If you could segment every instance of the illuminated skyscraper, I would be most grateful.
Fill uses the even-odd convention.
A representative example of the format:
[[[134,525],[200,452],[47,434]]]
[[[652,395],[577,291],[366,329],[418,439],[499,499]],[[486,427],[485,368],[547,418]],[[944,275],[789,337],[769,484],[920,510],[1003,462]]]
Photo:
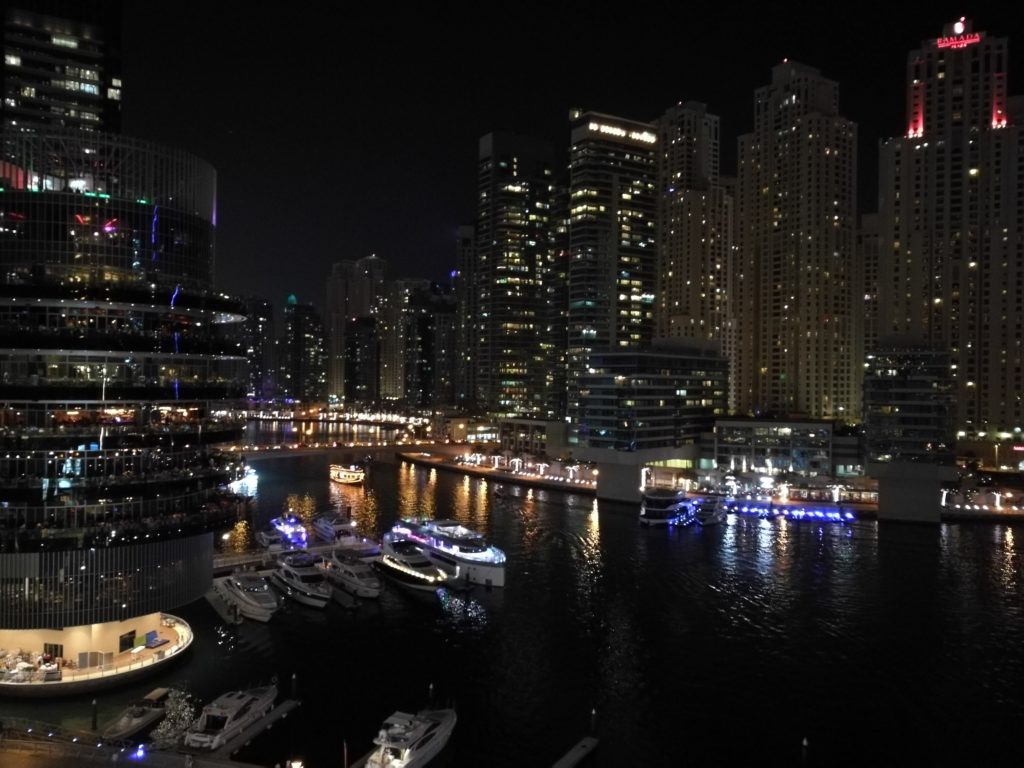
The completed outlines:
[[[1024,117],[1021,100],[1008,98],[1008,40],[974,31],[971,21],[962,19],[944,26],[941,36],[925,41],[907,57],[907,134],[882,143],[880,165],[879,341],[930,349],[947,355],[955,393],[957,430],[1010,430],[1024,425],[1024,305],[1024,148],[1019,123]]]
[[[3,63],[0,73],[0,113],[4,127],[13,133],[60,129],[118,132],[120,128],[120,111],[122,92],[120,61],[120,4],[106,2],[75,3],[46,1],[10,5],[5,8],[2,43]]]
[[[548,228],[551,211],[553,149],[547,142],[507,133],[491,133],[481,138],[479,147],[478,210],[475,232],[474,267],[468,289],[475,297],[475,327],[470,340],[475,370],[475,402],[494,414],[513,415],[540,414],[544,408],[544,357],[541,344],[544,327],[544,274],[550,249]]]
[[[580,378],[588,371],[590,354],[596,350],[628,350],[645,348],[652,339],[655,282],[656,178],[656,147],[658,141],[654,125],[596,113],[572,113],[570,160],[567,288],[567,397],[570,420],[578,420]]]
[[[657,246],[658,258],[655,318],[655,335],[660,338],[682,339],[712,345],[721,351],[725,351],[728,325],[727,280],[732,244],[733,200],[719,182],[719,117],[707,113],[705,104],[686,102],[670,108],[658,122],[659,233]]]
[[[284,398],[308,403],[324,400],[326,392],[326,367],[323,325],[319,312],[310,304],[299,304],[294,294],[288,297],[284,310],[284,331],[278,351],[280,369],[278,379],[279,391]]]
[[[737,257],[730,270],[730,297],[736,342],[730,352],[738,412],[770,413],[820,418],[856,419],[860,416],[863,355],[860,325],[863,299],[855,303],[854,296],[862,293],[855,280],[856,196],[856,126],[838,112],[838,85],[813,68],[787,61],[773,68],[771,84],[755,91],[754,131],[739,139],[737,195]]]

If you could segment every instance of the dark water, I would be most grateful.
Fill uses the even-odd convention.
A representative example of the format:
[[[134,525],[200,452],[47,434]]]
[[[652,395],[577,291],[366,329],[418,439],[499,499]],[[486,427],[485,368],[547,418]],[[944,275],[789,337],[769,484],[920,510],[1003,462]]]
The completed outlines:
[[[573,495],[517,488],[513,499],[495,499],[481,480],[404,465],[374,465],[366,486],[329,488],[325,457],[301,457],[260,462],[259,517],[276,515],[292,494],[310,494],[316,507],[349,506],[364,529],[385,530],[400,512],[455,517],[485,533],[508,554],[507,588],[454,599],[417,599],[394,588],[351,613],[334,604],[320,612],[289,603],[269,625],[246,624],[225,629],[205,602],[178,610],[200,634],[190,657],[163,677],[101,697],[102,713],[112,715],[129,698],[158,685],[184,684],[203,699],[277,674],[286,692],[294,672],[303,706],[237,757],[268,765],[301,756],[309,766],[341,766],[344,741],[351,760],[367,751],[382,719],[396,709],[414,711],[425,704],[430,683],[440,703],[453,702],[460,718],[446,756],[449,765],[549,766],[589,731],[594,708],[599,745],[592,766],[786,765],[1020,765],[1024,703],[1021,526],[965,525],[910,527],[861,522],[844,525],[731,518],[726,526],[651,531],[638,526],[636,509]],[[88,700],[29,706],[0,701],[0,710],[88,726]]]

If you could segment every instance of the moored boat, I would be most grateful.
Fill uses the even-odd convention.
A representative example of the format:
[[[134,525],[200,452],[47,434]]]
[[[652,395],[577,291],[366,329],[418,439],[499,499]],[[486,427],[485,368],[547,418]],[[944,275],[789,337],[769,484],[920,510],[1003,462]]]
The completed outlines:
[[[270,588],[268,579],[252,572],[237,572],[228,576],[214,579],[213,586],[222,599],[235,606],[240,614],[246,618],[264,622],[268,621],[279,608],[278,599]]]
[[[317,608],[324,608],[331,597],[331,590],[321,569],[315,567],[312,555],[303,549],[294,551],[283,553],[272,575],[273,582],[290,598],[302,604]]]
[[[323,569],[329,581],[336,586],[341,588],[358,597],[371,598],[379,597],[382,590],[382,585],[375,572],[367,563],[359,559],[346,555],[342,550],[335,550],[329,559],[325,561]]]
[[[670,488],[658,487],[647,487],[642,492],[639,522],[644,525],[668,525],[685,524],[693,521],[691,507],[684,491]]]
[[[504,552],[488,543],[484,536],[463,526],[455,520],[434,520],[418,518],[404,518],[396,523],[391,530],[395,533],[406,536],[420,546],[431,561],[456,580],[496,587],[503,587],[505,583],[505,567],[506,557]]]
[[[211,750],[215,750],[223,746],[246,727],[257,720],[272,709],[277,695],[277,688],[274,684],[245,691],[234,691],[226,693],[204,707],[198,720],[189,728],[184,740],[184,746]]]
[[[420,547],[409,538],[392,532],[383,536],[381,557],[374,563],[380,572],[400,585],[410,589],[422,591],[434,591],[439,587],[445,585],[448,580],[446,574],[433,564]]]
[[[341,515],[337,513],[327,513],[314,518],[312,525],[314,531],[318,537],[326,541],[331,542],[335,541],[343,532],[355,533],[357,526],[355,521],[350,518]]]
[[[366,761],[367,768],[417,768],[425,765],[441,752],[451,735],[457,721],[456,712],[452,709],[424,710],[414,715],[398,711],[386,718],[380,731],[373,741],[377,746]]]
[[[170,692],[170,688],[156,688],[143,698],[133,702],[120,716],[109,724],[102,732],[102,738],[107,741],[120,741],[128,739],[140,733],[150,726],[157,724],[166,714],[165,705]]]

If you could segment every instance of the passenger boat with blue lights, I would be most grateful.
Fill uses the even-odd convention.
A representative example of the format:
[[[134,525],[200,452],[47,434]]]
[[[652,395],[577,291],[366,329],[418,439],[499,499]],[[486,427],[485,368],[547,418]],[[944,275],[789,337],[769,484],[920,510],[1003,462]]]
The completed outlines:
[[[322,570],[315,566],[313,556],[304,549],[282,554],[277,567],[272,575],[275,584],[290,598],[302,604],[317,608],[324,608],[331,598],[331,589]]]
[[[684,491],[663,487],[645,487],[642,493],[639,522],[644,525],[684,525],[694,522],[693,506]]]
[[[380,558],[374,563],[380,572],[400,585],[414,590],[427,591],[435,591],[438,587],[445,586],[448,580],[446,573],[439,569],[427,556],[422,548],[414,541],[406,535],[391,532],[383,536]]]
[[[260,718],[272,709],[278,692],[274,684],[245,691],[234,691],[224,694],[204,707],[198,720],[189,729],[185,736],[184,743],[186,747],[214,750],[223,746],[246,727]]]
[[[335,464],[330,466],[330,478],[332,481],[346,484],[355,484],[363,482],[365,478],[365,469],[357,465],[341,465]]]
[[[374,741],[377,747],[366,760],[366,768],[417,768],[425,765],[441,752],[451,735],[457,721],[456,711],[452,709],[420,711],[415,715],[397,711],[387,718]]]
[[[503,551],[489,544],[483,535],[469,529],[454,520],[437,520],[418,518],[405,518],[393,525],[392,532],[409,538],[417,544],[431,561],[453,578],[487,586],[500,587],[505,586],[505,570],[506,556]]]
[[[257,532],[256,539],[260,545],[269,549],[275,549],[304,548],[308,542],[308,534],[305,527],[295,516],[281,516],[270,520],[268,528]]]

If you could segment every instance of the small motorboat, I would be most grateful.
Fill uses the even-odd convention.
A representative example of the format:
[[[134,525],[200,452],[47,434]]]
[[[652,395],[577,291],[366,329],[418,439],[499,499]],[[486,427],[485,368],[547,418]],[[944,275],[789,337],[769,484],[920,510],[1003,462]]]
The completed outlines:
[[[369,768],[417,768],[425,765],[441,752],[451,735],[457,721],[456,711],[451,709],[421,711],[415,715],[401,712],[396,712],[387,718],[377,736],[373,741],[377,746],[364,764]]]
[[[727,518],[727,511],[724,501],[720,499],[702,501],[697,507],[694,514],[697,521],[701,526],[707,526],[719,524],[726,522]]]
[[[333,542],[344,532],[355,533],[356,527],[355,521],[336,513],[328,513],[314,518],[312,525],[314,531],[323,541]]]
[[[102,737],[105,741],[113,742],[126,740],[140,733],[150,726],[157,724],[166,714],[165,705],[170,693],[170,688],[157,688],[139,700],[132,702],[124,712],[103,730]]]

